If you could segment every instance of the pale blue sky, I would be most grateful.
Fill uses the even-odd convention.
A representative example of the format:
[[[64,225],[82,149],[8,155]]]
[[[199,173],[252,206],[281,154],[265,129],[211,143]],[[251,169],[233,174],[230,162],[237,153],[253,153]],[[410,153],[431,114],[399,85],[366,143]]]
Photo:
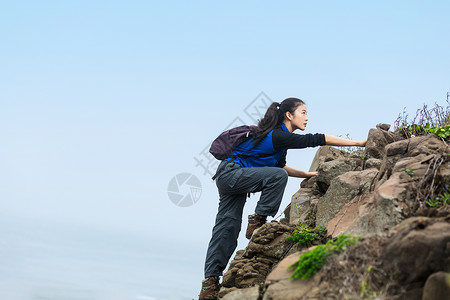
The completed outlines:
[[[233,1],[219,4],[208,1],[11,1],[2,3],[0,11],[0,138],[0,192],[1,214],[59,221],[138,232],[162,241],[175,233],[181,241],[199,245],[197,277],[202,275],[203,260],[217,208],[217,193],[214,183],[196,167],[193,158],[262,92],[276,102],[290,96],[302,98],[308,105],[310,121],[306,132],[319,132],[364,139],[370,128],[381,122],[392,123],[406,105],[411,114],[424,103],[444,102],[446,93],[450,90],[449,21],[450,5],[448,1],[378,1],[369,3],[360,1]],[[199,202],[188,208],[179,208],[171,203],[167,194],[167,186],[172,176],[189,171],[202,181],[203,192]],[[307,170],[315,150],[289,150],[288,165]],[[282,209],[288,204],[300,181],[293,178],[286,189]],[[252,212],[258,196],[252,196],[247,203],[245,214]],[[245,247],[244,240],[240,240],[239,248]]]

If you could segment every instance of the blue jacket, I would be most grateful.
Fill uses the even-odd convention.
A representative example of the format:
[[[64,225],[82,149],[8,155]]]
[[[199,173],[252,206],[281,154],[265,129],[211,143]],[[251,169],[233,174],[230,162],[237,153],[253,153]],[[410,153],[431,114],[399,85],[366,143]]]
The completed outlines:
[[[253,145],[254,139],[252,138],[242,143],[233,150],[233,155],[245,154],[252,155],[264,153],[265,154],[273,154],[265,157],[257,157],[233,158],[229,158],[225,160],[232,161],[239,164],[244,167],[262,167],[266,166],[273,167],[277,165],[280,160],[287,150],[283,149],[276,151],[273,146],[272,134],[274,130],[271,130],[267,135],[255,148]],[[282,122],[281,126],[282,130],[286,132],[290,132]]]

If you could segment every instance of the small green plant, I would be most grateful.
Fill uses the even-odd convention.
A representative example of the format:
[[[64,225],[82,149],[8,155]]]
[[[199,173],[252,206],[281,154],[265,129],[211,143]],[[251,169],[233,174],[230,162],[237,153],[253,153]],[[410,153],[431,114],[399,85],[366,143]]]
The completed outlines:
[[[408,137],[417,136],[421,136],[426,135],[431,133],[437,135],[443,139],[448,139],[450,136],[450,126],[431,126],[428,122],[424,125],[416,124],[410,124],[410,125],[403,123],[398,129],[402,132],[404,136]]]
[[[321,236],[324,236],[325,232],[324,226],[320,226],[313,229],[309,227],[305,223],[299,222],[299,227],[294,230],[292,234],[293,235],[288,237],[285,239],[290,240],[296,242],[298,245],[307,246],[311,245],[313,241]]]
[[[447,94],[446,105],[442,106],[437,103],[435,103],[434,107],[429,108],[425,103],[423,107],[417,110],[415,116],[411,119],[409,118],[405,107],[403,114],[399,114],[398,117],[394,123],[394,128],[402,135],[407,138],[414,136],[419,136],[433,133],[444,139],[448,139],[450,136],[450,102]]]
[[[374,291],[373,290],[370,284],[367,279],[368,276],[372,268],[372,266],[369,266],[367,269],[366,273],[363,280],[362,279],[361,285],[360,298],[363,299],[373,299],[377,297],[377,293]]]
[[[414,171],[410,170],[411,169],[406,169],[405,172],[410,175],[414,175]]]
[[[450,204],[450,193],[446,191],[442,193],[441,193],[436,197],[430,197],[426,202],[427,205],[431,207],[442,206],[446,206],[444,205]],[[447,191],[448,187],[448,186],[445,186]]]
[[[429,199],[425,202],[428,206],[432,207],[436,207],[436,206],[440,205],[440,202],[438,197],[430,197],[430,199]]]
[[[353,236],[345,234],[340,236],[335,240],[329,240],[326,244],[318,246],[311,251],[301,255],[298,261],[290,266],[288,269],[295,269],[294,274],[290,278],[292,279],[301,278],[304,280],[309,278],[319,271],[323,267],[328,256],[346,249],[356,244],[359,240],[359,236]]]
[[[441,127],[432,127],[429,129],[430,133],[433,133],[444,139],[448,139],[450,136],[450,126],[443,126]]]
[[[431,124],[427,123],[422,125],[423,124],[408,124],[402,123],[402,124],[399,128],[407,137],[416,136],[426,135],[430,133]]]

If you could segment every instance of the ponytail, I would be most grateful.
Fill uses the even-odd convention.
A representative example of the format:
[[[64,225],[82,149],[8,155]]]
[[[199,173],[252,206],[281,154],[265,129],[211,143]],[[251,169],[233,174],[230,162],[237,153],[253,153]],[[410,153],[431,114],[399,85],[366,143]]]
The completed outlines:
[[[293,115],[297,107],[305,103],[301,100],[297,98],[287,98],[280,103],[274,102],[270,105],[266,112],[264,116],[258,123],[254,131],[256,135],[254,139],[253,145],[255,146],[265,138],[269,132],[273,130],[276,126],[280,124],[284,121],[285,115],[288,111]]]

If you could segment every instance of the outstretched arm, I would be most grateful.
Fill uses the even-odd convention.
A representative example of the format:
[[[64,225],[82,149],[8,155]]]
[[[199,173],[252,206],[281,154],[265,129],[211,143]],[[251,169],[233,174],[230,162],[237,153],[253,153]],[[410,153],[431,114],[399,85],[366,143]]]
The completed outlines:
[[[317,172],[306,172],[299,170],[293,168],[288,166],[284,166],[283,168],[287,171],[288,175],[292,177],[305,178],[314,177],[312,176],[317,176]]]
[[[355,141],[348,139],[343,138],[331,135],[325,134],[326,145],[335,146],[356,146],[363,147],[366,145],[367,139],[367,137],[365,140],[361,141]]]

